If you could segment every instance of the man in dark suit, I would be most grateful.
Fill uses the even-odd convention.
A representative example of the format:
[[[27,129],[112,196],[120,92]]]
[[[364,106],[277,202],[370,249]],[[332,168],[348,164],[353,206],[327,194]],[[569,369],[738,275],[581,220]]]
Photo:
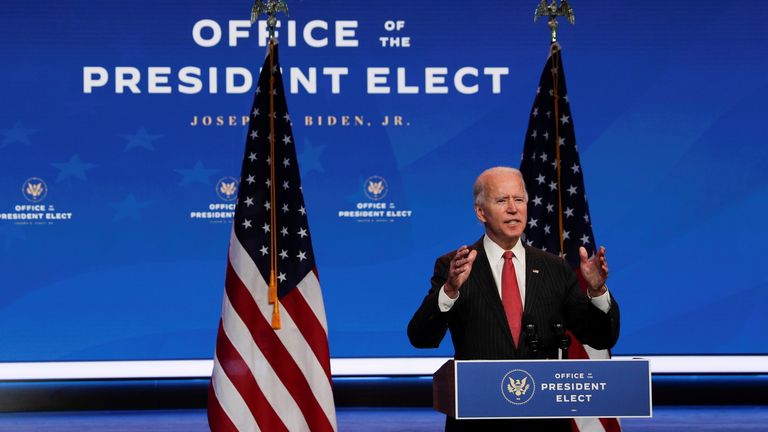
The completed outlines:
[[[580,249],[580,270],[589,287],[587,296],[580,290],[576,276],[565,260],[526,245],[520,240],[527,222],[527,194],[521,173],[514,168],[496,167],[484,171],[475,182],[474,191],[476,216],[485,225],[485,236],[471,246],[464,246],[439,258],[436,262],[429,292],[409,323],[408,335],[412,345],[418,348],[436,348],[449,329],[457,360],[558,358],[553,324],[562,323],[582,342],[598,349],[608,349],[616,343],[619,333],[619,307],[608,292],[605,284],[608,274],[605,248],[601,247],[591,259],[584,248]],[[446,420],[446,431],[571,431],[570,421],[566,419],[550,420],[456,420],[449,416]],[[522,326],[534,323],[539,340],[543,342],[542,350],[534,355]]]

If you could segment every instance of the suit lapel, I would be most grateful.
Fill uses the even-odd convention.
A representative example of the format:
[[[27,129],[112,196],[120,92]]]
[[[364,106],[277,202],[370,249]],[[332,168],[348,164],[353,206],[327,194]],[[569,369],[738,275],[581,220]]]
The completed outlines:
[[[541,292],[540,286],[539,286],[541,277],[540,273],[541,269],[541,264],[534,253],[531,253],[531,248],[525,245],[526,255],[526,274],[525,299],[524,312],[533,312],[539,299],[539,296]]]
[[[487,304],[491,305],[492,313],[495,317],[497,321],[501,323],[506,330],[504,333],[506,336],[510,345],[514,347],[514,344],[498,290],[488,260],[483,243],[483,237],[472,246],[478,253],[468,280],[477,291],[479,295],[485,298]]]

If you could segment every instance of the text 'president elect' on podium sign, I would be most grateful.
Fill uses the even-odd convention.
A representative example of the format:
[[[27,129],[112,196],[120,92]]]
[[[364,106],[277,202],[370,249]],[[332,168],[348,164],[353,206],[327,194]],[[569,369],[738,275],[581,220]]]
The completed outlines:
[[[652,417],[652,411],[650,366],[647,360],[636,359],[632,360],[575,360],[553,361],[542,360],[508,361],[448,361],[434,376],[435,396],[435,408],[458,419],[594,417]]]

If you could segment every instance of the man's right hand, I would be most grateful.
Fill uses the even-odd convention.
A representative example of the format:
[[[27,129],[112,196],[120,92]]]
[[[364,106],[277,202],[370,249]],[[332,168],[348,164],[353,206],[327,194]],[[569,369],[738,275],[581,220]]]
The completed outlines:
[[[444,290],[447,296],[455,300],[459,293],[459,289],[467,279],[471,271],[472,266],[477,255],[477,250],[471,250],[465,245],[459,248],[456,252],[450,263],[448,277],[444,287]]]

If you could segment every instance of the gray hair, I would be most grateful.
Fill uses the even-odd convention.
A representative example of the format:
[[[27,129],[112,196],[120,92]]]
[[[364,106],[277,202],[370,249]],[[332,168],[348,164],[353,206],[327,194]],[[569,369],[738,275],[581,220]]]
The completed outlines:
[[[515,174],[519,176],[524,188],[526,202],[528,199],[528,195],[523,176],[520,170],[515,168],[503,166],[498,166],[496,167],[488,168],[479,175],[474,183],[473,192],[474,201],[475,205],[479,205],[485,198],[486,183],[485,178],[489,175],[495,173],[504,173]]]

